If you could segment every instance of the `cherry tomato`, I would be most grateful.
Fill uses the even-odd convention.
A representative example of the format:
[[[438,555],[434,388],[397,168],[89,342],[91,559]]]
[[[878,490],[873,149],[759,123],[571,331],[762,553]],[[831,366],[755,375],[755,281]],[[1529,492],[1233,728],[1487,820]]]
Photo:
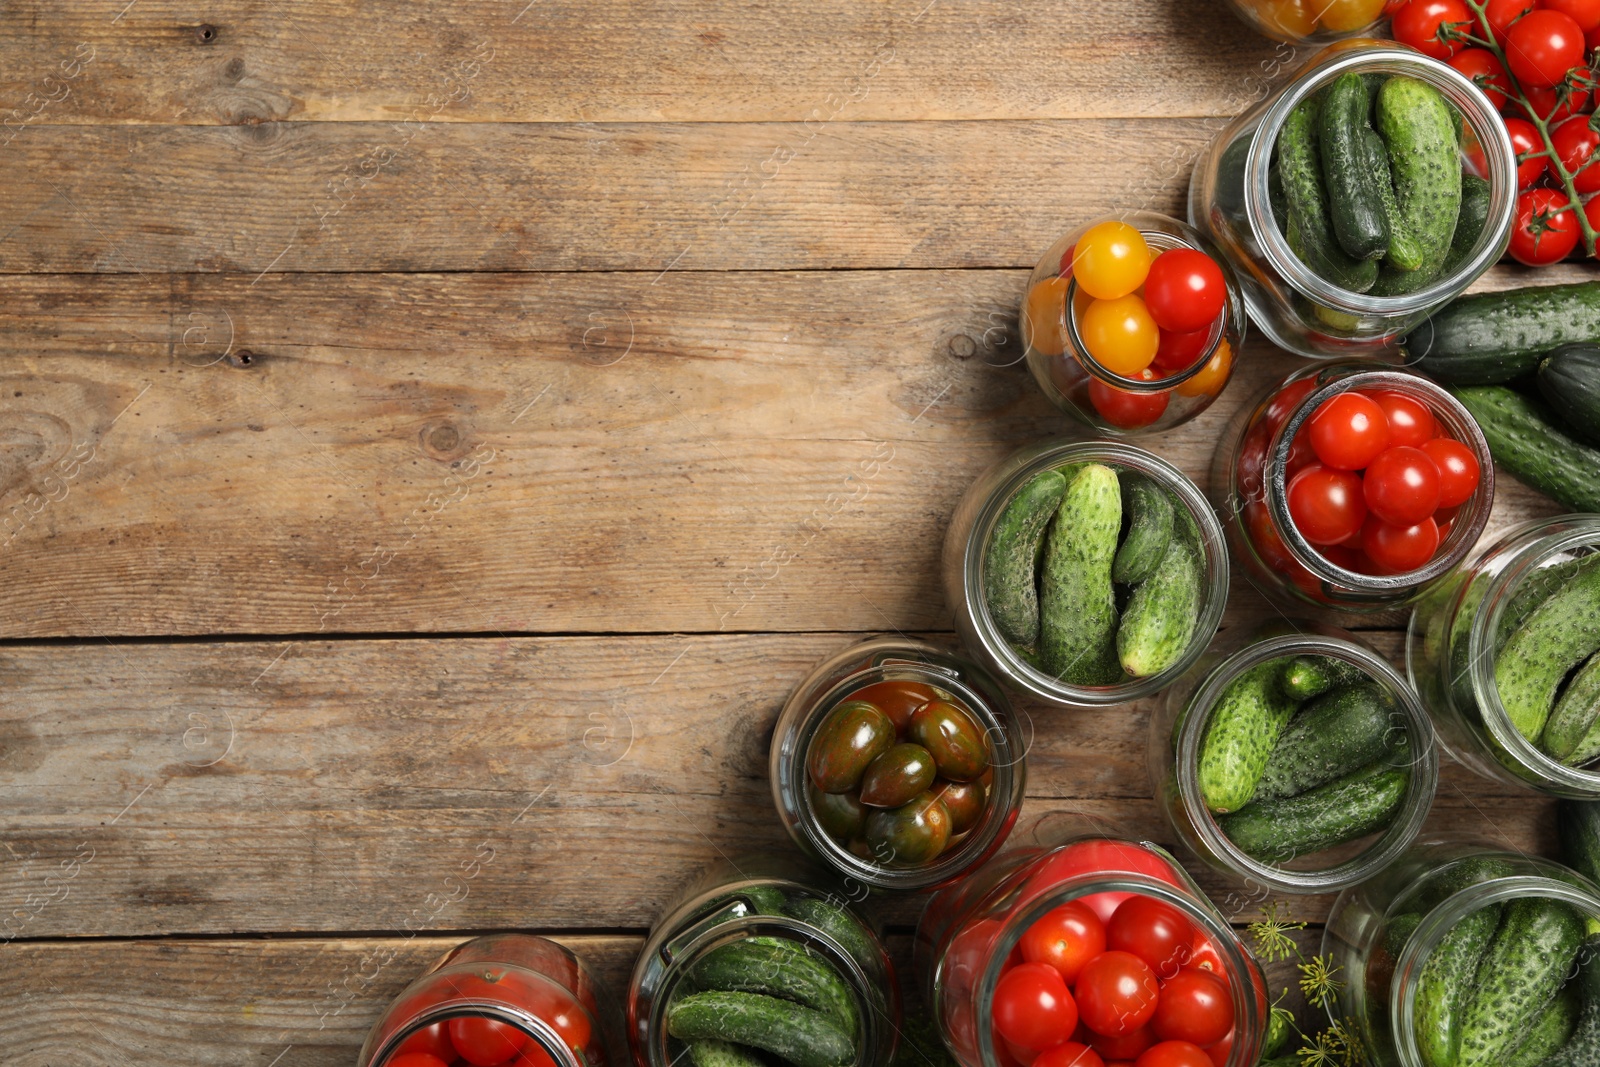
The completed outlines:
[[[1070,280],[1063,277],[1046,278],[1034,285],[1028,294],[1022,324],[1024,344],[1047,356],[1063,355],[1066,343],[1066,331],[1064,321],[1066,295]]]
[[[397,1054],[412,1053],[427,1053],[448,1063],[454,1059],[456,1054],[453,1046],[450,1041],[445,1022],[439,1022],[419,1029],[406,1038],[397,1048]]]
[[[1600,191],[1600,133],[1591,128],[1586,117],[1578,116],[1565,120],[1551,132],[1551,140],[1557,154],[1566,170],[1573,175],[1574,186],[1579,194],[1585,194]]]
[[[461,1057],[477,1067],[493,1067],[509,1060],[519,1052],[530,1038],[526,1033],[514,1026],[497,1020],[479,1017],[459,1017],[448,1020],[448,1028],[452,1044]]]
[[[1363,527],[1362,548],[1367,557],[1382,570],[1397,574],[1417,570],[1432,559],[1438,547],[1440,538],[1437,525],[1431,516],[1410,527],[1397,527],[1371,516]]]
[[[1025,902],[1051,890],[1061,882],[1077,875],[1110,871],[1126,871],[1149,876],[1182,889],[1183,884],[1166,861],[1148,849],[1123,842],[1088,838],[1054,850],[1037,871],[1026,883],[1018,903]],[[1118,906],[1133,893],[1107,891],[1080,898],[1103,922],[1107,922]]]
[[[1002,974],[995,989],[992,1011],[995,1026],[1006,1041],[1024,1049],[1043,1050],[1069,1040],[1078,1022],[1079,1012],[1072,995],[1057,969],[1045,963],[1023,963]]]
[[[1114,299],[1097,299],[1090,304],[1078,323],[1079,332],[1088,354],[1103,367],[1113,373],[1126,377],[1133,377],[1152,363],[1159,345],[1159,329],[1149,312],[1143,299],[1136,295],[1130,294]]]
[[[1030,1067],[1038,1057],[1039,1053],[1033,1050],[1025,1049],[1002,1040],[1003,1046],[1012,1059],[1024,1067]]]
[[[1205,253],[1190,248],[1173,248],[1161,252],[1152,262],[1144,286],[1145,299],[1150,315],[1161,329],[1177,332],[1191,332],[1208,328],[1223,311],[1226,297],[1226,285],[1220,267]]]
[[[1439,474],[1439,508],[1454,508],[1464,503],[1476,492],[1481,472],[1477,458],[1466,445],[1453,439],[1440,437],[1424,443],[1421,448],[1434,462]]]
[[[578,1050],[588,1045],[591,1035],[591,1024],[588,1016],[573,997],[555,986],[541,981],[532,988],[523,1003],[530,1012],[547,1022],[570,1048]],[[897,685],[918,686],[920,683],[904,683],[884,682],[877,685]]]
[[[1536,188],[1520,193],[1517,200],[1516,215],[1510,245],[1510,254],[1521,263],[1531,266],[1541,266],[1563,260],[1577,245],[1581,228],[1564,192],[1548,188]]]
[[[1083,969],[1075,986],[1080,1012],[1085,1025],[1094,1032],[1109,1036],[1126,1035],[1146,1025],[1154,1014],[1159,996],[1159,985],[1152,969],[1139,957],[1125,951],[1107,951],[1089,961]]]
[[[1240,496],[1247,501],[1258,500],[1262,497],[1264,481],[1263,470],[1271,436],[1271,432],[1264,422],[1258,422],[1247,431],[1241,443],[1235,469],[1235,483]]]
[[[1389,442],[1391,446],[1402,445],[1418,447],[1435,436],[1436,428],[1435,419],[1426,404],[1402,393],[1386,390],[1370,394],[1373,400],[1382,408],[1389,430]]]
[[[1285,465],[1285,475],[1286,483],[1293,480],[1296,474],[1317,462],[1317,458],[1311,446],[1307,427],[1303,424],[1292,441]]]
[[[1489,0],[1486,6],[1485,15],[1495,40],[1502,43],[1506,40],[1506,35],[1512,23],[1536,8],[1536,0]]]
[[[1543,87],[1524,86],[1524,94],[1527,98],[1528,108],[1521,110],[1530,110],[1538,117],[1548,122],[1561,122],[1589,110],[1592,92],[1587,88],[1577,88],[1582,82],[1575,80],[1571,86]],[[1576,78],[1580,73],[1585,80],[1589,75],[1589,68],[1579,66],[1568,76]]]
[[[1258,16],[1267,27],[1279,34],[1291,38],[1302,38],[1314,32],[1317,26],[1317,18],[1311,4],[1305,0],[1261,0],[1256,9]]]
[[[1391,23],[1394,39],[1438,60],[1445,60],[1463,47],[1463,42],[1456,40],[1442,40],[1453,32],[1471,32],[1472,14],[1461,0],[1410,0],[1393,14]]]
[[[1535,9],[1516,21],[1507,31],[1504,48],[1507,65],[1520,84],[1533,87],[1548,87],[1558,84],[1570,69],[1582,63],[1584,56],[1584,32],[1571,16],[1557,10]]]
[[[1586,35],[1586,46],[1591,54],[1600,49],[1600,28],[1589,31]]]
[[[1123,429],[1136,429],[1148,426],[1160,419],[1170,401],[1170,390],[1143,393],[1108,385],[1092,377],[1088,385],[1088,396],[1095,410],[1109,423]],[[1146,368],[1129,376],[1144,381],[1157,381],[1155,372]]]
[[[1322,402],[1308,421],[1312,446],[1323,465],[1340,470],[1361,470],[1389,444],[1389,429],[1384,411],[1373,399],[1360,393],[1348,392],[1333,396]]]
[[[1222,979],[1207,971],[1185,967],[1163,983],[1157,1007],[1151,1026],[1159,1039],[1188,1041],[1201,1046],[1208,1046],[1222,1040],[1233,1026],[1233,1004],[1228,988]]]
[[[1525,189],[1533,186],[1546,173],[1550,162],[1537,129],[1531,121],[1519,118],[1506,118],[1504,122],[1518,160],[1517,169],[1517,179],[1519,187]]]
[[[1145,962],[1161,979],[1174,974],[1189,957],[1196,930],[1191,920],[1174,906],[1149,896],[1135,895],[1120,905],[1106,926],[1106,944],[1109,949],[1131,953]]]
[[[1214,1067],[1228,1067],[1234,1042],[1235,1033],[1231,1030],[1223,1040],[1205,1047],[1205,1051],[1210,1058]]]
[[[1287,501],[1291,518],[1300,534],[1313,545],[1335,545],[1349,537],[1352,532],[1361,529],[1369,511],[1363,496],[1361,475],[1351,471],[1340,471],[1316,465],[1299,472],[1287,486]]]
[[[1174,332],[1165,328],[1161,328],[1157,351],[1152,365],[1157,368],[1173,372],[1185,370],[1206,352],[1212,329],[1208,326],[1189,332]]]
[[[1106,1060],[1133,1060],[1157,1040],[1150,1028],[1146,1026],[1123,1035],[1111,1036],[1088,1032],[1088,1043]]]
[[[448,1067],[450,1060],[429,1053],[417,1052],[406,1052],[397,1055],[385,1061],[384,1067]],[[455,1056],[452,1050],[451,1059]]]
[[[1551,10],[1559,11],[1571,17],[1585,34],[1600,28],[1600,0],[1543,0],[1542,7]]]
[[[1135,1062],[1135,1067],[1213,1067],[1213,1063],[1207,1052],[1198,1046],[1186,1041],[1164,1041],[1153,1046],[1140,1055]]]
[[[1072,262],[1072,271],[1079,287],[1096,299],[1111,300],[1131,294],[1145,282],[1151,266],[1151,253],[1145,238],[1135,227],[1117,220],[1108,220],[1092,227],[1077,241]]]
[[[1074,1041],[1069,1041],[1040,1053],[1034,1061],[1034,1067],[1105,1067],[1104,1062],[1096,1051],[1084,1044]]]
[[[1449,65],[1473,81],[1484,93],[1496,110],[1503,108],[1512,91],[1502,63],[1490,50],[1480,47],[1469,47],[1458,52],[1448,60]]]
[[[1325,0],[1320,12],[1320,23],[1322,28],[1330,32],[1343,33],[1359,30],[1371,24],[1383,14],[1385,0]]]
[[[1020,939],[1023,958],[1028,962],[1046,964],[1054,967],[1068,985],[1074,983],[1086,962],[1106,949],[1105,926],[1097,915],[1081,901],[1071,901],[1052,910],[1033,923]]]
[[[1316,389],[1316,383],[1311,377],[1287,384],[1275,394],[1266,407],[1260,420],[1261,424],[1266,426],[1269,434],[1275,433],[1305,398]]]
[[[1432,515],[1439,505],[1439,469],[1429,455],[1421,449],[1408,446],[1395,446],[1379,454],[1365,470],[1362,483],[1363,494],[1369,513],[1394,526],[1409,527]]]
[[[913,714],[920,708],[936,699],[937,694],[926,684],[913,681],[892,679],[874,683],[850,694],[849,700],[860,700],[872,704],[887,715],[897,731],[903,732],[908,729]]]
[[[1232,355],[1230,343],[1224,339],[1219,341],[1215,351],[1205,365],[1190,378],[1175,387],[1175,391],[1182,397],[1216,396],[1226,383],[1231,372]]]
[[[1269,509],[1262,499],[1248,501],[1244,510],[1245,525],[1250,541],[1267,566],[1275,571],[1292,572],[1299,564],[1287,547],[1271,518]]]

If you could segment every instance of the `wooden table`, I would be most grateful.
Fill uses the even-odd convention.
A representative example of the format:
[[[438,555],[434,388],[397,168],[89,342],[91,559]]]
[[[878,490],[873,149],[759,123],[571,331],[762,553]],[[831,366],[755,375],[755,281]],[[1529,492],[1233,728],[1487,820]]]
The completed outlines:
[[[950,634],[935,564],[948,513],[977,472],[1026,441],[1072,431],[1023,370],[1013,319],[1028,265],[1061,230],[1115,208],[1179,212],[1192,159],[1229,117],[1262,96],[1297,57],[1247,31],[1214,0],[1004,3],[993,0],[462,0],[380,5],[339,1],[16,0],[0,16],[0,255],[0,796],[1,1048],[9,1065],[347,1065],[382,1006],[442,949],[483,930],[549,931],[581,950],[620,988],[640,938],[687,877],[721,854],[790,847],[770,806],[764,756],[784,694],[818,657],[871,631]],[[1146,781],[1147,702],[1088,713],[1034,707],[1026,814],[1077,809],[1167,841]],[[1447,767],[1433,823],[1549,851],[1549,806]],[[1216,434],[1241,403],[1296,362],[1255,342],[1223,400],[1193,424],[1143,441],[1202,480]],[[1491,527],[1558,509],[1505,479]],[[1226,625],[1246,624],[1272,610],[1236,581]],[[901,953],[919,902],[901,897],[885,907]],[[1291,909],[1315,924],[1329,901],[1308,898]],[[1401,648],[1393,626],[1368,635],[1388,654]]]

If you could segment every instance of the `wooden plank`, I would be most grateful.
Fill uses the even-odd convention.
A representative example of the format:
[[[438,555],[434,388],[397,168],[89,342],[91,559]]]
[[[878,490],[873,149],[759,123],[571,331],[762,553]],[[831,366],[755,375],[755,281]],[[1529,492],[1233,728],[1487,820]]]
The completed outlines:
[[[200,9],[170,0],[92,0],[65,6],[29,0],[11,5],[0,38],[0,103],[28,115],[43,101],[52,122],[240,124],[286,120],[398,120],[417,112],[440,121],[825,121],[832,117],[883,119],[1063,118],[1085,115],[1223,115],[1243,110],[1270,77],[1291,64],[1294,53],[1247,30],[1219,8],[1129,0],[1092,8],[1057,0],[1026,6],[897,0],[871,4],[792,0],[754,7],[730,1],[503,0],[375,7],[350,0],[293,0],[266,8],[244,0],[219,0]]]
[[[1018,364],[1013,315],[1025,277],[1019,271],[516,276],[13,277],[0,284],[0,536],[9,580],[0,589],[0,636],[437,631],[530,632],[948,629],[936,562],[948,517],[973,477],[1021,444],[1073,431]],[[1232,413],[1300,361],[1254,344],[1220,402],[1190,425],[1139,440],[1205,484],[1214,443]],[[1508,478],[1502,479],[1491,529],[1560,508]],[[1268,609],[1237,580],[1229,620],[1255,619]]]

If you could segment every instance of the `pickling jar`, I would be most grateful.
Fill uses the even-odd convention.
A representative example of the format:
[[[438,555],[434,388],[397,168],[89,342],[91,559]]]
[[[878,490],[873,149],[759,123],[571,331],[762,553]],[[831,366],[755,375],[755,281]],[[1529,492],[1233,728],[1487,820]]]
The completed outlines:
[[[1293,44],[1321,44],[1361,34],[1371,29],[1384,13],[1384,0],[1319,0],[1315,3],[1304,0],[1229,0],[1229,5],[1244,22],[1271,39]]]

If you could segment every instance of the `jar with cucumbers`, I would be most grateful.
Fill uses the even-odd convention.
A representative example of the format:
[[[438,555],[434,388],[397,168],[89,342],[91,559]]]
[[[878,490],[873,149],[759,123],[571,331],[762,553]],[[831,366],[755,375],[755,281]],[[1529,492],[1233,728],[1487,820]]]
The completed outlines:
[[[637,1067],[887,1067],[894,1054],[900,1021],[898,996],[892,966],[876,931],[858,914],[846,885],[800,863],[775,856],[719,862],[698,878],[653,928],[631,974],[626,1015]]]
[[[1216,1067],[1254,1067],[1260,1056],[1268,1012],[1262,972],[1227,922],[1173,858],[1157,845],[1128,838],[1079,816],[1057,815],[1043,820],[1029,845],[1009,850],[961,883],[932,896],[918,926],[914,959],[928,1005],[945,1042],[962,1067],[1079,1067],[1092,1063],[1212,1064]]]
[[[1255,404],[1242,410],[1223,434],[1214,457],[1212,483],[1220,495],[1226,533],[1237,560],[1252,583],[1272,599],[1362,615],[1407,607],[1467,557],[1487,522],[1494,496],[1494,469],[1484,433],[1461,402],[1444,389],[1411,371],[1352,360],[1308,365],[1272,388]]]
[[[1188,219],[1234,265],[1251,319],[1276,345],[1310,358],[1392,354],[1409,329],[1470,286],[1507,248],[1515,208],[1517,159],[1495,108],[1473,81],[1445,64],[1406,48],[1370,41],[1353,41],[1323,49],[1277,92],[1230,124],[1197,163],[1189,190]]]
[[[1331,1016],[1353,1021],[1371,1067],[1578,1067],[1600,1063],[1600,887],[1560,864],[1463,840],[1438,839],[1419,844],[1379,877],[1339,895],[1325,926],[1322,949],[1341,978]]]
[[[521,934],[495,934],[470,940],[446,953],[394,1000],[369,1033],[359,1055],[358,1067],[498,1067],[622,1067],[628,1057],[621,1013],[574,952],[544,938]]]
[[[1166,429],[1190,420],[1211,405],[1228,381],[1245,334],[1246,316],[1231,269],[1194,229],[1168,216],[1144,211],[1123,213],[1077,227],[1052,244],[1033,271],[1019,317],[1029,370],[1053,404],[1102,433],[1115,436]]]
[[[1406,642],[1409,677],[1433,713],[1441,741],[1454,758],[1485,776],[1555,795],[1580,799],[1600,799],[1600,515],[1572,515],[1518,525],[1487,546],[1473,563],[1430,592],[1413,611]]]
[[[1180,675],[1202,653],[1220,621],[1228,585],[1228,561],[1217,517],[1198,489],[1181,471],[1148,451],[1111,441],[1045,442],[1020,450],[979,477],[959,503],[946,534],[942,566],[946,594],[956,613],[956,628],[967,648],[1012,687],[1058,706],[1107,706],[1154,693]]]
[[[949,882],[983,861],[1002,845],[1014,822],[1024,794],[1026,739],[1010,702],[992,676],[963,657],[927,643],[895,635],[855,643],[821,662],[792,692],[779,715],[769,752],[770,780],[777,809],[793,841],[855,883],[885,889],[922,890]]]
[[[1327,893],[1360,883],[1392,862],[1413,843],[1430,809],[1437,785],[1438,763],[1432,727],[1420,699],[1394,667],[1347,631],[1310,624],[1274,623],[1218,645],[1165,694],[1164,706],[1151,718],[1150,764],[1160,806],[1180,838],[1208,865],[1246,884],[1286,893]]]

